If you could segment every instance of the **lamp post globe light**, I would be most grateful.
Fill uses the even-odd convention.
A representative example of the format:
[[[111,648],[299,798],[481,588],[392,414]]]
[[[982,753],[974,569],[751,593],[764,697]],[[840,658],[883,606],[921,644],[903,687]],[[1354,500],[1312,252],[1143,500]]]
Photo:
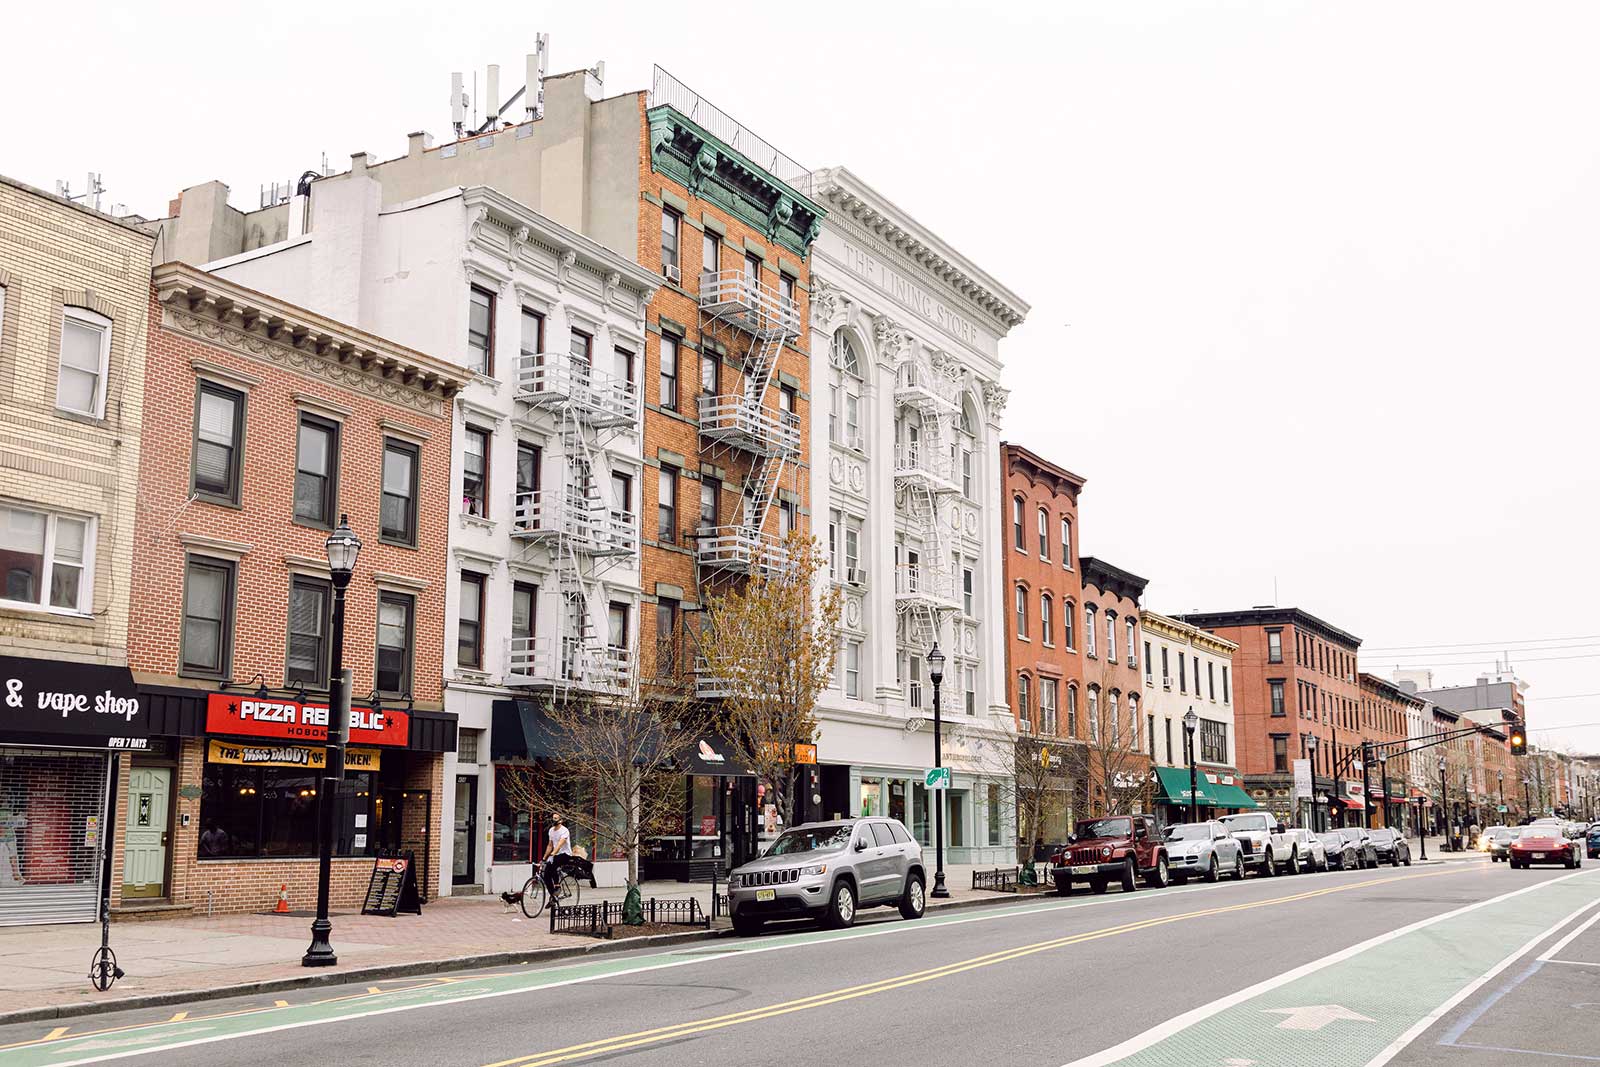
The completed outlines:
[[[344,741],[348,731],[349,695],[343,679],[343,651],[345,620],[345,595],[363,544],[349,525],[347,515],[341,514],[339,526],[326,538],[325,547],[334,593],[329,671],[327,749],[326,770],[318,791],[319,857],[317,913],[311,928],[312,940],[301,961],[304,967],[336,966],[337,957],[330,943],[331,925],[328,917],[333,843],[336,836],[337,803],[335,793],[344,773]]]
[[[1194,739],[1199,719],[1191,705],[1182,720],[1187,742],[1190,785],[1189,795],[1190,805],[1190,823],[1197,822],[1197,777]]]
[[[934,733],[934,769],[942,768],[941,688],[944,672],[945,656],[935,642],[927,657],[929,676],[933,689]],[[944,807],[948,790],[940,790],[941,795],[934,801],[936,846],[936,860],[935,883],[930,895],[935,898],[948,898],[949,891],[945,884],[945,875],[943,863],[944,829]]]

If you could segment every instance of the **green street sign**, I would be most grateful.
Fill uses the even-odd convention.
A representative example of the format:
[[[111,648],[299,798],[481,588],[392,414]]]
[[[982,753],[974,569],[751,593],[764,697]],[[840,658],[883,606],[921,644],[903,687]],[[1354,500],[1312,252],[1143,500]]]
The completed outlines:
[[[1507,805],[1502,804],[1497,806],[1497,812],[1504,813],[1508,811]]]
[[[925,773],[925,785],[928,790],[940,790],[949,789],[951,782],[951,771],[948,767],[930,768]]]

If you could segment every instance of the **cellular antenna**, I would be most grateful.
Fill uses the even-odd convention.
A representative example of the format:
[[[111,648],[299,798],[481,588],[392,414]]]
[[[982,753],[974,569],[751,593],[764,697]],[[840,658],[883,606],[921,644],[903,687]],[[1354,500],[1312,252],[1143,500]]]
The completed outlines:
[[[484,127],[491,130],[495,127],[500,110],[499,91],[499,81],[500,69],[498,64],[489,64],[487,70],[486,92],[487,104]]]
[[[539,33],[536,37],[536,47],[534,52],[526,57],[525,113],[530,121],[543,118],[545,101],[543,84],[548,56],[549,38],[547,34]]]
[[[458,140],[463,134],[466,123],[465,109],[466,105],[466,98],[463,88],[463,76],[461,72],[451,72],[451,103],[452,125]]]

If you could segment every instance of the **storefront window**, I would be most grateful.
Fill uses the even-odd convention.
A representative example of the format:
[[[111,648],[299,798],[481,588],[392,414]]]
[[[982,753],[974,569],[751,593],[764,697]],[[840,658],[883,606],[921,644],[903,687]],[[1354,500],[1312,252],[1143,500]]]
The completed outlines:
[[[947,816],[947,842],[950,848],[965,847],[964,817],[966,812],[968,794],[964,791],[948,791]]]
[[[206,762],[200,811],[201,829],[198,851],[200,859],[248,857],[306,858],[318,855],[318,791],[321,786],[321,776],[307,768],[246,766]],[[368,772],[347,772],[345,780],[349,794],[342,803],[338,822],[341,829],[335,851],[341,855],[372,855],[385,838],[382,809],[375,794],[373,775]]]
[[[692,788],[690,814],[690,829],[694,844],[693,854],[695,858],[710,858],[716,855],[716,848],[721,839],[718,815],[718,801],[717,778],[710,776],[695,776],[692,780]]]
[[[988,845],[997,846],[1001,844],[1001,835],[1002,831],[1000,789],[999,784],[988,784],[987,790]]]
[[[931,845],[928,793],[924,785],[914,780],[912,784],[913,820],[912,833],[923,846]]]
[[[889,816],[904,823],[906,819],[906,782],[902,780],[891,780],[889,784]]]
[[[861,793],[860,814],[864,816],[883,815],[882,800],[882,784],[880,779],[863,779],[861,783]]]
[[[493,858],[495,863],[529,863],[533,861],[532,848],[532,813],[512,803],[507,794],[508,775],[513,776],[524,772],[524,768],[496,766],[493,820]]]

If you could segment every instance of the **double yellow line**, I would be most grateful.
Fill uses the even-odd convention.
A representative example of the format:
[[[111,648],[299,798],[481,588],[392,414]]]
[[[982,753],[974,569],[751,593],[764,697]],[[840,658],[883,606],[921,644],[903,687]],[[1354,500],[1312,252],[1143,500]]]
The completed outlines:
[[[544,1067],[663,1042],[877,994],[1019,959],[1033,954],[1178,922],[1300,901],[1335,893],[1397,881],[1459,873],[1451,869],[1363,881],[1274,898],[1146,919],[999,951],[920,971],[757,1008],[589,1042],[492,1063],[484,1067]]]

